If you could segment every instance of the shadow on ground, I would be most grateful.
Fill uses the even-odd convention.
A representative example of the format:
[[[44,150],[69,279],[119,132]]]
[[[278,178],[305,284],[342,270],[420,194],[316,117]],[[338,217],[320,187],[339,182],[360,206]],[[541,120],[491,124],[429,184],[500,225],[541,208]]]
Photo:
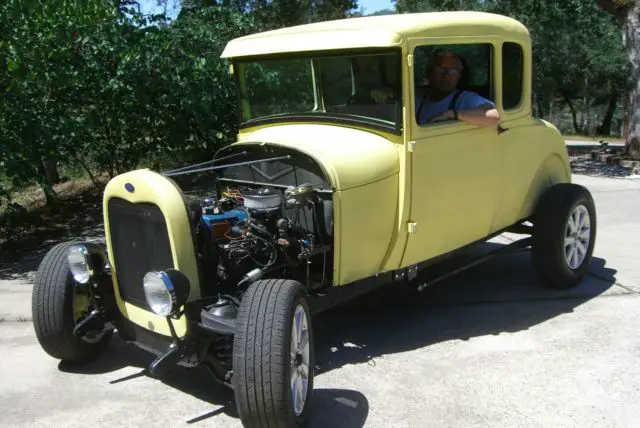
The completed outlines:
[[[316,373],[321,374],[351,364],[376,364],[376,359],[385,355],[404,352],[451,340],[468,340],[475,337],[522,331],[561,315],[572,312],[575,308],[600,295],[613,286],[616,271],[605,266],[605,259],[594,258],[588,276],[576,287],[570,290],[554,290],[543,287],[534,272],[528,250],[495,259],[426,289],[421,293],[416,290],[416,285],[403,284],[391,285],[344,305],[317,316],[314,321],[316,336]],[[485,251],[497,244],[484,244]]]
[[[164,375],[157,379],[168,386],[218,407],[212,411],[184,422],[194,423],[208,419],[222,413],[238,418],[231,391],[216,382],[203,366],[191,369],[176,366],[167,371]],[[151,354],[125,342],[116,334],[113,338],[105,354],[95,361],[82,365],[71,364],[60,362],[58,366],[61,371],[71,373],[87,375],[100,375],[115,372],[125,367],[135,367],[141,369],[137,373],[123,377],[115,377],[108,382],[112,384],[133,381],[142,376],[152,377],[145,370],[154,359],[155,355]]]
[[[589,274],[576,288],[569,290],[551,290],[542,286],[534,273],[529,254],[526,250],[495,259],[444,281],[420,293],[416,292],[415,284],[401,283],[390,285],[315,317],[316,377],[345,365],[362,364],[376,365],[376,360],[388,354],[406,352],[448,340],[468,340],[475,337],[521,331],[567,313],[611,288],[615,282],[615,270],[606,267],[605,259],[594,258]],[[333,389],[316,389],[310,413],[310,427],[357,428],[364,426],[369,412],[369,402],[363,394],[355,390]],[[191,369],[175,367],[158,380],[169,386],[211,404],[215,409],[184,422],[195,425],[223,413],[238,418],[232,391],[216,383],[202,367]],[[114,372],[124,367],[138,367],[141,372],[122,378],[113,378],[110,383],[133,381],[136,377],[148,375],[143,371],[155,357],[126,343],[116,336],[106,355],[94,362],[79,368],[60,363],[59,370],[88,375]],[[478,247],[477,251],[489,251],[503,245],[487,243]],[[438,274],[435,269],[429,269],[421,280]],[[465,256],[452,261],[447,268],[462,262]]]
[[[189,369],[175,366],[157,380],[168,386],[212,405],[215,409],[190,419],[185,419],[185,423],[196,425],[200,423],[208,425],[215,416],[222,414],[235,418],[239,418],[232,391],[216,382],[203,367]],[[313,404],[309,410],[309,428],[360,428],[364,426],[369,410],[367,398],[358,391],[339,389],[328,389],[316,388],[314,392]],[[145,370],[155,357],[148,353],[124,342],[119,336],[115,335],[106,353],[94,362],[80,366],[59,362],[58,369],[64,372],[85,375],[102,375],[115,372],[125,367],[137,367],[141,371],[122,377],[115,377],[108,382],[112,384],[133,381],[142,376],[149,376]]]

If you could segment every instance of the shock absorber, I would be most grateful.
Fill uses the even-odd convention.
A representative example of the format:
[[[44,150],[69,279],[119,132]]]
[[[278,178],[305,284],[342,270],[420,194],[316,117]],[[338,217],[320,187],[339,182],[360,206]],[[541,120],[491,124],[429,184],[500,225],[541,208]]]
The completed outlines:
[[[213,371],[216,378],[226,383],[230,382],[233,366],[233,334],[224,334],[216,333],[212,339],[209,346],[208,361]],[[235,297],[224,295],[206,312],[203,311],[204,316],[210,314],[218,319],[227,319],[231,321],[235,319],[237,315],[237,303]]]
[[[232,357],[233,347],[233,336],[227,335],[221,335],[216,338],[212,345],[211,351],[215,357],[214,370],[218,373],[218,377],[223,383],[230,384],[233,371],[233,361]]]
[[[219,335],[214,341],[212,345],[214,355],[219,361],[231,370],[233,347],[233,343],[232,336],[228,335]]]

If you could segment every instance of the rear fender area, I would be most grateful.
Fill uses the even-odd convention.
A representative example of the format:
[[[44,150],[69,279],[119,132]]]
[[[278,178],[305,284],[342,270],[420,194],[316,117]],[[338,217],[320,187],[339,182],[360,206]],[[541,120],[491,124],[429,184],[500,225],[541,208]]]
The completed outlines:
[[[538,170],[532,180],[527,192],[524,196],[519,211],[519,218],[523,219],[531,217],[535,214],[536,207],[541,197],[549,188],[558,183],[571,183],[571,175],[565,160],[559,153],[553,153],[546,158],[541,164]]]
[[[551,123],[538,119],[524,118],[509,122],[503,125],[507,131],[501,134],[501,191],[499,207],[494,216],[492,230],[496,231],[527,218],[531,216],[540,197],[549,186],[561,182],[567,182],[571,180],[568,154],[565,142],[560,133]]]

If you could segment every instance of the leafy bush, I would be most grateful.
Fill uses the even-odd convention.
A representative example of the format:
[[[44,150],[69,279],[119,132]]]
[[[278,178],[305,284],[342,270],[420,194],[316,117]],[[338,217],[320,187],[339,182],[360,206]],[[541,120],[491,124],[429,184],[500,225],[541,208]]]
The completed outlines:
[[[137,167],[142,158],[169,157],[177,163],[212,157],[216,148],[232,139],[235,132],[235,93],[226,62],[218,58],[228,39],[255,30],[251,18],[227,8],[212,7],[189,13],[171,25],[153,26],[133,8],[118,7],[116,2],[57,1],[40,4],[18,0],[9,0],[0,7],[0,26],[7,35],[0,44],[0,142],[0,151],[5,155],[3,170],[14,186],[26,183],[40,183],[44,189],[51,189],[40,167],[42,157],[58,158],[62,164],[79,165],[95,173],[106,171],[112,176]]]

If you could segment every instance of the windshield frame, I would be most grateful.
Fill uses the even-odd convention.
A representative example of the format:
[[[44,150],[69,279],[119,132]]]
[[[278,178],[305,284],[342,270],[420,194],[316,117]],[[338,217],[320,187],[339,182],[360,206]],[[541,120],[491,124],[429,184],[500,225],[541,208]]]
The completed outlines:
[[[316,60],[323,58],[336,57],[349,57],[365,55],[395,54],[400,68],[400,95],[404,95],[404,67],[402,51],[401,47],[386,47],[384,48],[365,48],[354,50],[338,50],[282,53],[269,55],[251,56],[232,59],[233,75],[236,96],[237,120],[240,129],[244,129],[257,126],[285,122],[314,122],[345,125],[350,126],[364,127],[397,135],[402,135],[403,129],[403,107],[406,101],[402,99],[395,107],[395,124],[379,119],[329,112],[283,113],[246,120],[243,119],[241,70],[240,66],[244,63],[250,63],[258,61],[312,59],[313,61],[312,73],[314,96],[318,104],[324,105],[323,95],[320,89],[321,84],[317,70]]]

